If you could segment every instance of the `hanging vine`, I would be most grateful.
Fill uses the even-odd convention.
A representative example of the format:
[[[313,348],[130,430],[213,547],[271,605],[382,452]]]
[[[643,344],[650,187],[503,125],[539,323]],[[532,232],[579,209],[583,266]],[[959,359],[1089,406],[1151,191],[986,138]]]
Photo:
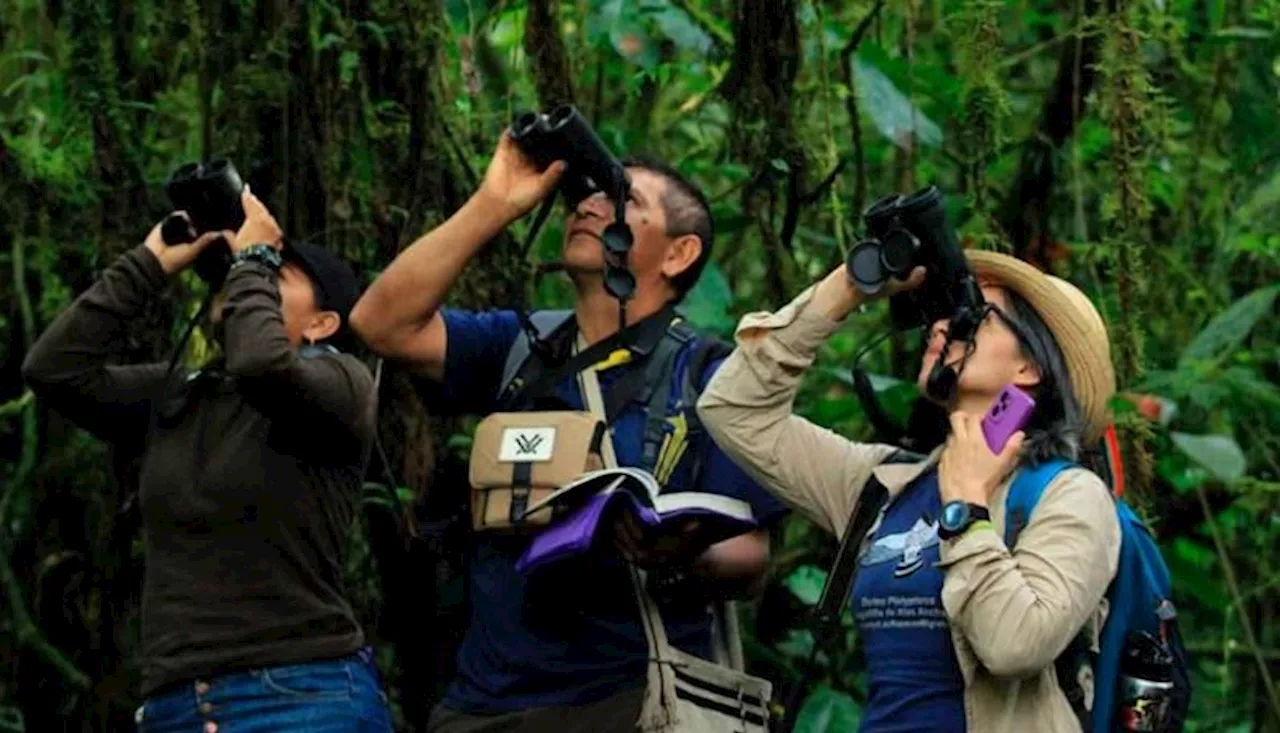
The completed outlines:
[[[1116,318],[1112,320],[1113,353],[1119,384],[1135,384],[1143,374],[1143,324],[1147,322],[1147,275],[1144,260],[1151,210],[1145,173],[1149,143],[1147,128],[1152,112],[1152,84],[1142,61],[1141,35],[1136,25],[1135,12],[1127,0],[1117,0],[1108,20],[1100,67],[1103,82],[1101,112],[1111,136],[1112,183],[1103,203],[1104,236],[1114,257],[1117,300]],[[1149,493],[1153,480],[1152,431],[1148,421],[1122,415],[1120,422],[1126,445],[1126,468],[1139,497]]]
[[[997,73],[1001,66],[998,61],[1004,56],[998,14],[1004,3],[996,0],[970,0],[957,15],[956,34],[957,67],[963,87],[963,97],[959,122],[959,135],[965,188],[969,193],[975,217],[983,223],[986,233],[977,233],[976,238],[988,248],[1004,248],[1005,237],[997,233],[999,229],[988,205],[986,170],[998,147],[1002,145],[1006,137],[1005,124],[1010,114],[1010,102]]]
[[[791,289],[795,264],[790,248],[804,194],[805,151],[797,139],[793,111],[793,95],[802,60],[796,0],[765,3],[737,0],[734,6],[734,48],[731,66],[719,88],[733,109],[733,120],[729,128],[728,143],[731,156],[746,163],[752,172],[752,181],[743,189],[742,202],[745,215],[755,221],[765,245],[770,300],[781,300]],[[779,206],[784,210],[781,224],[776,223]]]

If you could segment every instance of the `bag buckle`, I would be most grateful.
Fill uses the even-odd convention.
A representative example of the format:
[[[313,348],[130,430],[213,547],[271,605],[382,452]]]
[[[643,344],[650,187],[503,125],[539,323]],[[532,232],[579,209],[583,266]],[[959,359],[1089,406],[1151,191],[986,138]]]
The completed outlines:
[[[518,488],[513,490],[509,518],[513,525],[524,524],[530,493],[529,489],[523,488]]]

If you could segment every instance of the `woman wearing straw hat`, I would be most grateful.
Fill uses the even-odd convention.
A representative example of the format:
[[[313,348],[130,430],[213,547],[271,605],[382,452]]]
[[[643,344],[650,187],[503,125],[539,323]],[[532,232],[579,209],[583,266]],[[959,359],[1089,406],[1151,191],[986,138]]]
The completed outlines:
[[[779,311],[746,315],[737,329],[737,348],[702,394],[699,412],[715,442],[770,490],[840,537],[862,490],[873,476],[889,491],[885,510],[864,542],[851,602],[868,661],[868,699],[863,711],[863,731],[975,731],[983,733],[1080,731],[1081,726],[1058,682],[1053,662],[1086,627],[1093,640],[1105,617],[1104,595],[1117,567],[1121,534],[1108,488],[1096,474],[1076,467],[1060,472],[1048,486],[1012,552],[1004,544],[1004,499],[1017,468],[1052,458],[1078,460],[1082,445],[1097,440],[1107,424],[1107,403],[1115,389],[1106,330],[1099,313],[1077,288],[1006,255],[972,250],[965,253],[988,305],[968,355],[964,343],[947,344],[945,319],[934,324],[919,373],[922,388],[939,358],[960,373],[947,408],[951,424],[946,442],[920,463],[882,464],[895,447],[857,443],[791,414],[797,388],[820,343],[866,298],[839,268]],[[999,392],[1010,383],[1035,397],[1034,417],[995,455],[987,445],[979,422]],[[942,505],[964,501],[977,519],[962,527],[938,530]],[[877,298],[917,286],[924,280],[922,267],[905,283],[893,282]]]

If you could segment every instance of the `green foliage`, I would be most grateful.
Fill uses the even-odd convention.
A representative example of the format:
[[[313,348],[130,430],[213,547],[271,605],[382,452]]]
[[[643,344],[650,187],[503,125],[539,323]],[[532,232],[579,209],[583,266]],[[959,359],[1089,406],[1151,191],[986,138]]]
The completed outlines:
[[[1269,314],[1280,291],[1280,285],[1260,289],[1241,299],[1213,319],[1182,352],[1178,364],[1179,369],[1194,368],[1195,362],[1208,361],[1218,362],[1238,349],[1260,319]]]
[[[861,717],[861,710],[848,694],[824,685],[818,687],[806,700],[797,718],[795,729],[796,733],[835,733],[856,730]]]
[[[951,219],[967,242],[1038,260],[1085,289],[1109,322],[1121,393],[1113,403],[1126,441],[1131,495],[1150,515],[1173,572],[1185,632],[1197,658],[1192,731],[1276,731],[1254,654],[1280,649],[1280,571],[1274,553],[1280,497],[1280,138],[1274,134],[1280,88],[1280,1],[1003,3],[991,0],[884,3],[857,45],[846,45],[875,3],[564,0],[552,4],[567,58],[573,96],[613,150],[664,155],[707,190],[717,222],[712,264],[681,306],[692,324],[729,340],[743,312],[776,308],[838,263],[863,229],[858,209],[885,194],[935,182],[947,192]],[[515,111],[538,105],[540,58],[524,49],[530,14],[523,0],[378,0],[368,3],[13,1],[0,5],[0,452],[0,548],[25,597],[0,607],[0,659],[17,660],[0,675],[0,730],[82,728],[128,729],[136,699],[137,543],[112,538],[121,489],[111,453],[26,396],[18,371],[29,343],[117,254],[136,244],[167,207],[160,183],[181,162],[216,153],[230,156],[293,237],[309,237],[349,257],[371,278],[404,246],[457,209],[477,184],[499,133]],[[835,541],[797,515],[782,526],[767,601],[746,613],[749,662],[782,683],[814,649],[805,614],[818,599]],[[384,439],[404,485],[370,484],[366,504],[386,512],[435,488],[434,456],[469,448],[468,423],[433,422],[399,384],[384,407]],[[854,315],[822,348],[796,402],[797,413],[858,440],[875,438],[852,389],[849,367],[862,346],[888,326],[885,307]],[[800,711],[800,732],[856,728],[866,687],[853,620],[845,613],[845,639],[818,654],[819,680]],[[507,306],[528,282],[531,265],[557,259],[564,227],[557,212],[523,261],[511,240],[495,241],[458,285],[455,302],[470,306]],[[349,560],[350,587],[394,689],[411,689],[399,646],[384,640],[376,557],[363,526]],[[905,334],[870,349],[863,362],[888,413],[903,422],[917,397],[918,337]],[[165,357],[202,286],[188,278],[175,284],[127,339],[129,360]],[[538,306],[565,306],[573,295],[565,277],[549,274],[527,288]],[[21,609],[44,631],[49,647],[18,646]],[[92,694],[68,685],[54,658],[94,678]],[[198,330],[186,358],[199,362],[213,350]],[[403,730],[419,729],[410,704],[395,711]],[[1079,68],[1063,67],[1072,46],[1083,50]],[[737,23],[747,9],[770,22]],[[1075,77],[1084,89],[1074,98],[1063,84]]]

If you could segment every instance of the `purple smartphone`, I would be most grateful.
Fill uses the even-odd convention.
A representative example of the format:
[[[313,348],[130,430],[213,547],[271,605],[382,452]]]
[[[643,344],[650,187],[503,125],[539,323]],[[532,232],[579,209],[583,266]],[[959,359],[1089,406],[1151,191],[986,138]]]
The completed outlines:
[[[1027,423],[1035,407],[1035,401],[1022,390],[1012,385],[1006,385],[996,397],[991,407],[981,421],[982,430],[987,443],[992,452],[997,454],[1002,451],[1009,438]]]

